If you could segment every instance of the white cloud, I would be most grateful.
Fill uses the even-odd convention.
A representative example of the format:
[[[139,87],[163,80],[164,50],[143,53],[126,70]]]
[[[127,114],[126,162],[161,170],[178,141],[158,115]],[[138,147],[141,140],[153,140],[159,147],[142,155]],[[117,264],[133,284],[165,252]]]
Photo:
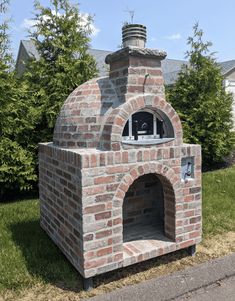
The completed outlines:
[[[169,36],[166,36],[165,39],[170,40],[178,40],[182,38],[181,34],[179,33],[175,33],[177,34],[173,34]]]
[[[95,27],[94,23],[91,23],[89,26],[89,14],[87,13],[81,13],[81,20],[80,25],[85,28],[88,27],[91,32],[92,37],[97,36],[97,35],[100,31],[100,29],[96,27]],[[33,26],[37,24],[37,21],[35,20],[25,18],[22,23],[21,22],[20,28],[28,29],[32,29]],[[53,9],[52,14],[54,14],[55,16],[56,13]],[[62,16],[62,14],[58,13],[57,14],[58,16]],[[46,17],[45,20],[49,18],[47,17]]]
[[[89,22],[89,18],[90,18],[88,13],[81,13],[81,21],[80,23],[84,28],[88,26]],[[90,31],[91,29],[91,34],[93,37],[97,35],[100,31],[100,29],[96,27],[95,27],[94,23],[91,23],[89,26]]]
[[[92,34],[91,34],[93,37],[98,35],[98,34],[100,31],[100,29],[94,26],[94,24],[91,25]]]
[[[20,27],[25,29],[29,29],[35,25],[36,25],[37,22],[34,20],[25,18],[21,24]]]

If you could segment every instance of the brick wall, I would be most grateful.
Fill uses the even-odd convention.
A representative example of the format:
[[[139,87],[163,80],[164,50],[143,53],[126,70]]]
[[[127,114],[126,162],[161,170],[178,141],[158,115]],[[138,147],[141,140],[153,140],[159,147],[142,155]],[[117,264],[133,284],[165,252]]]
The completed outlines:
[[[94,149],[84,150],[63,150],[49,144],[40,146],[40,188],[41,210],[41,225],[84,277],[88,277],[108,271],[123,266],[123,200],[134,181],[144,175],[156,174],[160,180],[163,188],[165,207],[165,235],[173,240],[175,249],[185,247],[199,242],[201,238],[201,177],[200,146],[191,145],[168,148],[166,147],[134,149],[125,151],[105,152]],[[195,157],[195,178],[189,181],[181,181],[181,159],[186,156]],[[167,248],[163,253],[169,252]]]
[[[164,225],[164,198],[162,186],[160,181],[155,174],[147,174],[135,180],[126,193],[123,204],[123,224],[127,229],[129,225],[143,224],[141,225],[157,223]]]
[[[78,154],[60,150],[50,145],[45,145],[41,144],[39,150],[39,172],[40,212],[40,223],[42,227],[59,247],[77,269],[82,273],[83,269],[83,259],[82,248],[83,244],[82,215],[82,200],[81,177],[81,164],[80,157]]]

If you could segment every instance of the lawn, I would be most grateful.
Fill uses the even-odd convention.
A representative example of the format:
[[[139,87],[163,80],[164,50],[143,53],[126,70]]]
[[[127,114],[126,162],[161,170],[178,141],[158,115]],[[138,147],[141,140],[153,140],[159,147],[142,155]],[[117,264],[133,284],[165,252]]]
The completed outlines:
[[[82,283],[81,278],[75,270],[68,262],[39,226],[39,204],[38,199],[33,198],[11,203],[0,204],[0,292],[5,293],[11,291],[17,292],[40,286],[46,290],[45,286],[50,285],[51,287],[62,288],[61,294],[66,291],[76,292],[76,298],[80,296],[91,296],[87,293],[82,292]],[[209,242],[215,235],[219,235],[227,233],[235,233],[235,165],[234,167],[206,173],[203,174],[203,226],[204,246],[210,245]],[[166,266],[174,262],[174,266],[194,264],[186,255],[184,251],[179,252],[151,260],[144,263],[109,273],[109,276],[102,275],[98,277],[95,283],[97,287],[102,286],[104,291],[110,290],[131,283],[135,283],[154,276],[158,274],[162,267]],[[199,253],[198,258],[197,262],[201,261]],[[70,300],[80,300],[78,299],[67,299]],[[64,296],[62,300],[67,300]]]
[[[235,231],[235,164],[233,167],[216,171],[204,173],[203,176],[203,193],[202,197],[203,207],[203,233],[204,237],[206,237],[230,231]]]
[[[3,289],[18,289],[37,284],[39,282],[48,282],[57,284],[61,282],[66,283],[68,289],[73,286],[78,277],[77,273],[61,254],[56,246],[51,241],[39,226],[39,203],[38,199],[31,199],[5,204],[0,204],[0,287],[0,291]]]

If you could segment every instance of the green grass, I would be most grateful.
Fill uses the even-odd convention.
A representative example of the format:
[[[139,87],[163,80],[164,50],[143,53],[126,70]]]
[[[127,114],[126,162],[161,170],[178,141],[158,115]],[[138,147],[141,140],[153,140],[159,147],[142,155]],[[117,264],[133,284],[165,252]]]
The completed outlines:
[[[211,236],[217,234],[221,234],[228,231],[235,231],[235,165],[233,167],[216,171],[204,173],[203,176],[203,192],[202,196],[203,208],[203,231],[204,237]]]
[[[39,225],[39,204],[38,199],[32,199],[10,203],[0,204],[0,290],[10,289],[16,290],[26,288],[39,283],[48,283],[79,291],[82,285],[81,278],[78,274],[44,232]],[[203,176],[203,229],[204,237],[208,237],[228,231],[235,231],[235,167],[206,173]]]
[[[39,203],[37,199],[31,199],[29,200],[19,201],[14,203],[0,204],[0,291],[4,289],[19,289],[31,286],[37,283],[53,283],[59,285],[59,283],[66,284],[68,288],[76,286],[75,282],[79,283],[79,277],[74,268],[71,266],[58,249],[51,241],[39,226]]]

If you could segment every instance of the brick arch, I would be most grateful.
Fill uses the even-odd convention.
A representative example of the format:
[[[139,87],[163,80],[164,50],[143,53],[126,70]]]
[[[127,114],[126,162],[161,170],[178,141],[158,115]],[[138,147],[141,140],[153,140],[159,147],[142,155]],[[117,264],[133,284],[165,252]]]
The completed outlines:
[[[118,204],[120,210],[123,206],[124,199],[126,193],[134,182],[136,180],[142,176],[148,174],[155,174],[159,179],[162,185],[164,197],[165,209],[165,219],[164,224],[165,232],[166,236],[174,240],[176,239],[176,219],[175,215],[176,211],[176,203],[182,201],[183,194],[181,189],[179,185],[180,180],[180,176],[175,174],[174,170],[167,166],[160,163],[146,163],[130,169],[130,172],[123,177],[116,191],[114,198],[115,203]]]
[[[129,117],[136,112],[144,108],[148,108],[153,110],[153,111],[157,109],[163,112],[169,119],[173,127],[175,135],[175,145],[179,145],[182,144],[182,139],[183,135],[181,122],[179,116],[170,104],[166,102],[164,98],[159,96],[155,96],[151,94],[146,94],[146,95],[134,97],[130,99],[119,107],[113,110],[107,118],[103,127],[103,131],[101,135],[101,148],[110,150],[120,150],[121,148],[122,135],[123,129]]]

